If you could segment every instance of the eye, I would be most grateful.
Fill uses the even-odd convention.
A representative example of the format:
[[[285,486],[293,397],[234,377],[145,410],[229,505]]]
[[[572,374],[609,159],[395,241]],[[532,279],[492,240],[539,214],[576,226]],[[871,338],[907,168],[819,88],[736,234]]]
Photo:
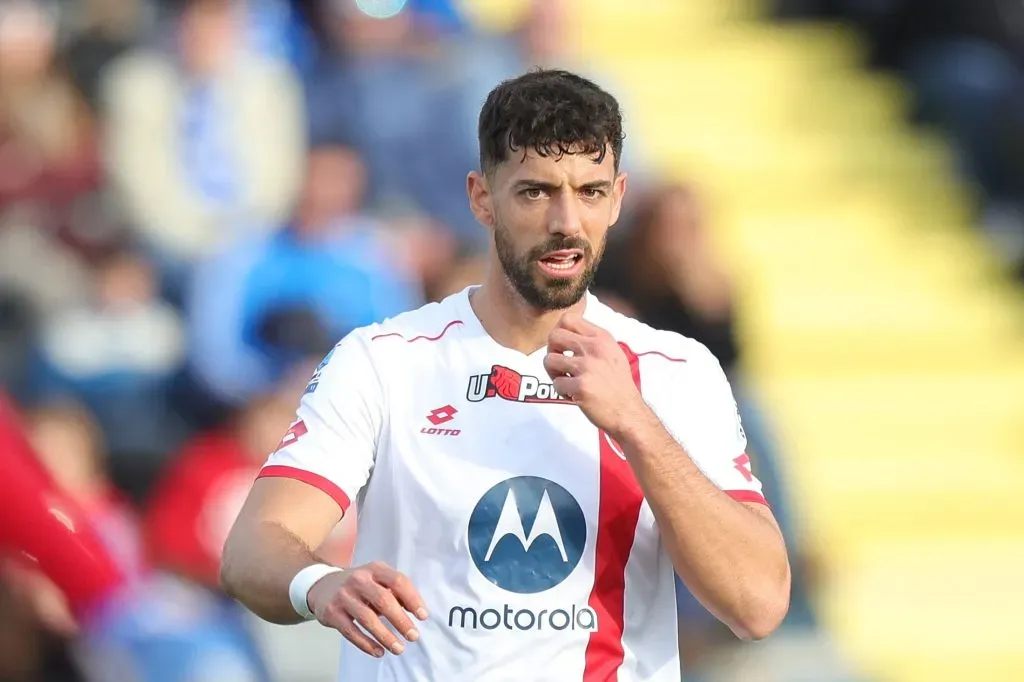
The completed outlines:
[[[539,188],[528,188],[519,193],[524,197],[531,200],[536,200],[542,198],[544,194],[543,190]]]
[[[596,199],[605,195],[604,189],[596,188],[584,188],[579,192],[584,198],[591,199]]]

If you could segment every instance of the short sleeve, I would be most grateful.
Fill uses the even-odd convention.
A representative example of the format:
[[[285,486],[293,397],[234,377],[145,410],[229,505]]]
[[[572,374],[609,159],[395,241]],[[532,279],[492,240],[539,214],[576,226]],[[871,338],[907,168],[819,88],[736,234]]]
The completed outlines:
[[[656,384],[660,385],[658,404],[652,406],[667,429],[685,449],[698,468],[719,488],[738,501],[766,504],[761,483],[754,474],[747,451],[747,442],[736,401],[729,382],[719,362],[705,346],[695,342],[685,355],[685,362],[678,362],[656,374]],[[659,362],[659,358],[652,358],[651,362]]]
[[[302,396],[295,420],[261,470],[258,477],[288,477],[313,485],[332,497],[345,512],[368,480],[373,466],[383,422],[383,388],[360,333],[358,329],[347,336],[331,350],[316,369]]]

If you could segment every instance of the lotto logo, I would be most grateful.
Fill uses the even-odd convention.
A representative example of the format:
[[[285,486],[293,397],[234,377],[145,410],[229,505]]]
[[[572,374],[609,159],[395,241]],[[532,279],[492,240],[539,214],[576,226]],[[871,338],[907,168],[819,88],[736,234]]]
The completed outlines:
[[[457,436],[462,432],[458,429],[439,428],[439,425],[447,423],[453,420],[458,411],[452,405],[447,405],[433,410],[427,415],[427,419],[433,426],[421,428],[421,433],[428,435]]]

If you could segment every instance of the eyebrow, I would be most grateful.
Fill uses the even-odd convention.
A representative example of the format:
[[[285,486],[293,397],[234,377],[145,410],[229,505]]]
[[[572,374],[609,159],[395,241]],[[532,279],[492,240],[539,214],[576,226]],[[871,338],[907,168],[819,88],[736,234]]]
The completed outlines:
[[[560,185],[540,180],[530,179],[524,179],[515,183],[514,187],[516,191],[528,189],[539,189],[547,191],[551,191],[559,189]],[[585,183],[578,188],[580,190],[610,190],[612,183],[606,180],[599,180]]]

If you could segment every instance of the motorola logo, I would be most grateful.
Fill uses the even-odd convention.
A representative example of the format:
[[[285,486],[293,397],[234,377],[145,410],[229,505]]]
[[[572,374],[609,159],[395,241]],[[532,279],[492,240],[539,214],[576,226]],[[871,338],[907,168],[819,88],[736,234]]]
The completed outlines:
[[[469,548],[474,563],[483,576],[503,590],[521,594],[533,594],[553,588],[565,580],[577,566],[586,547],[587,533],[586,519],[578,502],[565,488],[550,480],[532,476],[521,476],[502,481],[483,494],[472,512],[468,529]]]

